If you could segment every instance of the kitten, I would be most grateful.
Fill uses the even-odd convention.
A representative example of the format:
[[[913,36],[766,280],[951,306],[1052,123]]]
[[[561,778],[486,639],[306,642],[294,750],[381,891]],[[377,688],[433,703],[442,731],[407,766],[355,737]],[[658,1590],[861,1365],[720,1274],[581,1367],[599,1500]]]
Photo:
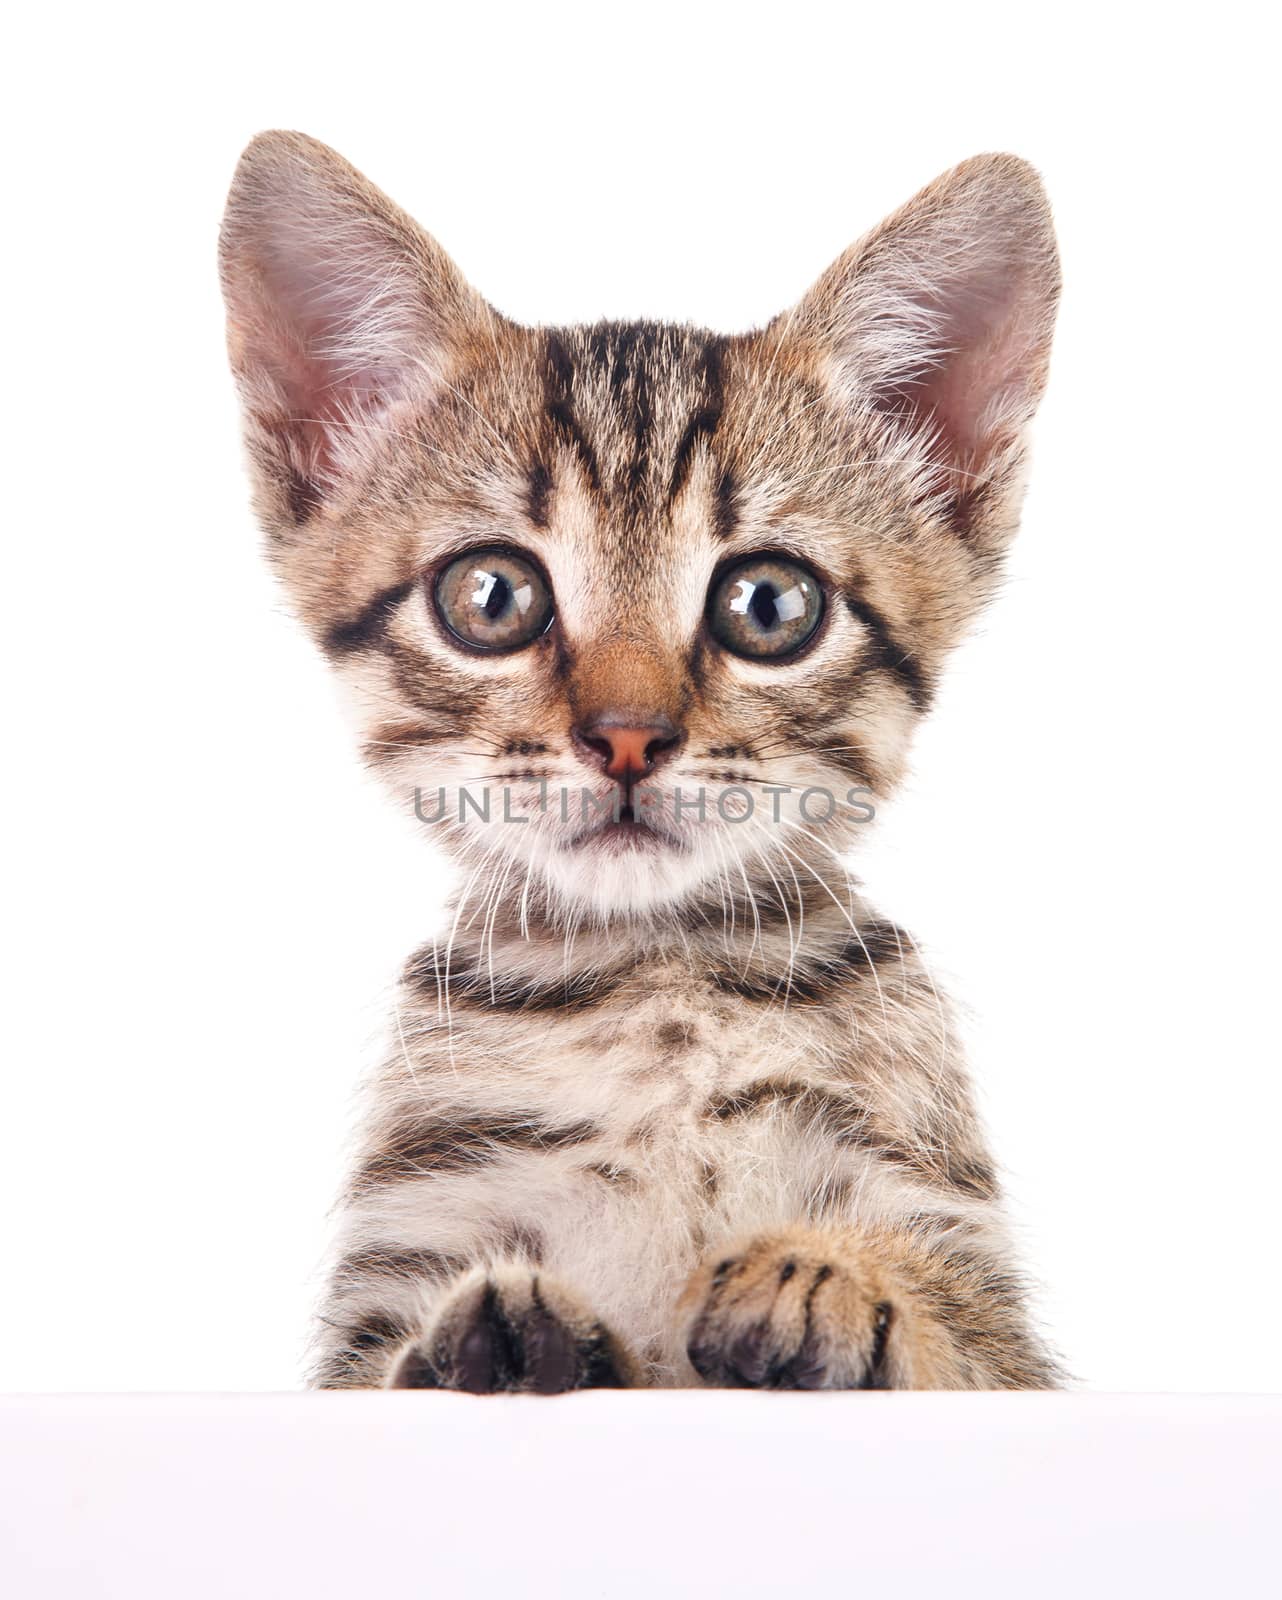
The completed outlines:
[[[1034,171],[1011,155],[979,156],[943,176],[840,258],[794,308],[760,332],[732,336],[652,323],[535,330],[511,323],[475,294],[434,240],[330,150],[300,134],[271,132],[251,143],[232,183],[220,254],[258,514],[296,609],[350,692],[365,759],[456,855],[463,873],[447,936],[410,959],[399,989],[388,1057],[370,1087],[358,1158],[341,1203],[338,1255],[322,1311],[318,1384],[558,1392],[584,1386],[711,1384],[779,1388],[1028,1388],[1059,1382],[1057,1365],[1031,1328],[949,1015],[907,934],[865,906],[842,864],[869,812],[895,788],[944,659],[993,588],[1020,504],[1025,429],[1044,386],[1059,274],[1047,201]]]

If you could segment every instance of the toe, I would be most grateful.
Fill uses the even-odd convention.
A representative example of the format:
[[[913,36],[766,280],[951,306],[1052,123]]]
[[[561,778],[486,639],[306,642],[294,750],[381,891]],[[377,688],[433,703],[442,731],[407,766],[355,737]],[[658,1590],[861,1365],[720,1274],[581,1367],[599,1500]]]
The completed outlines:
[[[745,1330],[734,1339],[727,1353],[726,1362],[732,1374],[745,1386],[759,1387],[764,1383],[771,1368],[772,1348],[771,1330],[767,1324],[761,1323]]]
[[[524,1345],[529,1387],[539,1394],[557,1394],[578,1387],[580,1375],[579,1351],[574,1337],[564,1324],[550,1313],[537,1295],[524,1327]]]

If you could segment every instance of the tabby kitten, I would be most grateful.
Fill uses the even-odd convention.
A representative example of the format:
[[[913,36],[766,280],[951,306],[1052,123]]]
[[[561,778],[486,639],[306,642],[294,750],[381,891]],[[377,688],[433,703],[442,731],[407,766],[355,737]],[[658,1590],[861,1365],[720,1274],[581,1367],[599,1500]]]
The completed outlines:
[[[295,607],[349,691],[365,759],[462,863],[447,934],[408,961],[340,1212],[338,1250],[321,1318],[315,1379],[322,1387],[448,1387],[478,1392],[696,1383],[774,1388],[1029,1388],[1056,1384],[1057,1366],[1031,1328],[949,1015],[908,935],[867,908],[842,864],[864,820],[894,788],[945,657],[992,590],[1019,512],[1026,427],[1044,386],[1059,273],[1047,201],[1034,171],[1011,155],[978,156],[943,176],[840,258],[794,308],[761,331],[733,336],[647,323],[537,330],[513,324],[473,292],[435,241],[336,155],[308,137],[275,131],[253,141],[234,176],[220,256],[258,514]]]

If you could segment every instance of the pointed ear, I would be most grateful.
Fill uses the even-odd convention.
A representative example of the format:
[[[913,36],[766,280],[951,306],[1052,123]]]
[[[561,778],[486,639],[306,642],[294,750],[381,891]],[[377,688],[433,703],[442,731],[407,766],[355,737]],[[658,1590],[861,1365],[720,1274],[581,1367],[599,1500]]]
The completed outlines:
[[[302,134],[270,131],[255,138],[241,158],[230,191],[220,241],[220,267],[228,315],[229,351],[244,405],[247,442],[256,469],[260,510],[268,522],[304,522],[364,467],[402,415],[433,395],[466,333],[495,317],[431,237],[334,152]]]
[[[939,178],[836,261],[794,311],[791,325],[816,338],[829,356],[828,375],[850,403],[886,418],[931,494],[946,496],[954,517],[967,532],[973,519],[994,515],[999,491],[1017,476],[1026,428],[1044,388],[1060,279],[1049,205],[1038,176],[1028,164],[1008,154],[975,157]]]

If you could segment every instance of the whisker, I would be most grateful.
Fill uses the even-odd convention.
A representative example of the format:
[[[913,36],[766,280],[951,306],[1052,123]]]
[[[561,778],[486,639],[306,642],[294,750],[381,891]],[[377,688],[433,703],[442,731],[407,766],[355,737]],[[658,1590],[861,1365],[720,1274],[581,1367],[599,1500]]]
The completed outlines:
[[[797,857],[833,901],[851,929],[864,955],[877,992],[886,1040],[890,1038],[890,1026],[885,997],[875,963],[856,921],[847,908],[843,908],[822,876],[801,855]],[[846,875],[845,865],[836,851],[799,824],[793,823],[791,819],[784,819],[787,824],[795,827],[804,835],[832,855]],[[780,841],[781,847],[793,855],[786,844]]]

